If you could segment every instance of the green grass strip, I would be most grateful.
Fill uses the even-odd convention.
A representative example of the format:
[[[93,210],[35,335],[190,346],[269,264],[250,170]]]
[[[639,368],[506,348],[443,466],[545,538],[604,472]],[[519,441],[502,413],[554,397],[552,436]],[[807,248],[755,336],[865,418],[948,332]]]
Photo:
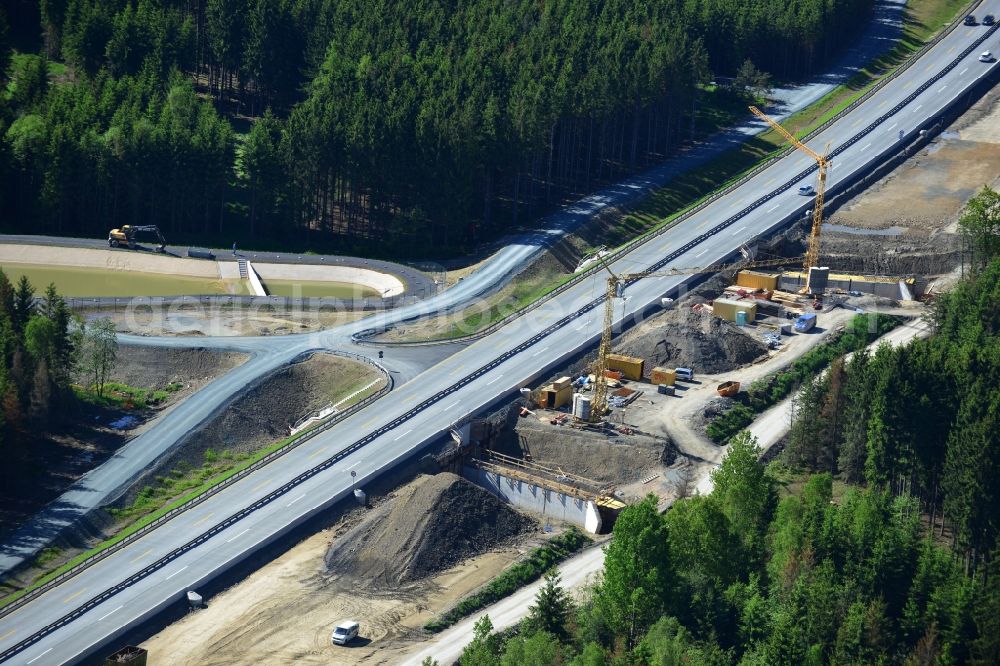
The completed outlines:
[[[425,624],[424,630],[434,633],[438,633],[475,612],[512,594],[522,587],[537,580],[558,563],[593,542],[590,538],[575,528],[570,528],[567,532],[552,539],[545,545],[533,550],[527,559],[513,565],[491,581],[487,586],[478,592],[462,600],[440,617]]]

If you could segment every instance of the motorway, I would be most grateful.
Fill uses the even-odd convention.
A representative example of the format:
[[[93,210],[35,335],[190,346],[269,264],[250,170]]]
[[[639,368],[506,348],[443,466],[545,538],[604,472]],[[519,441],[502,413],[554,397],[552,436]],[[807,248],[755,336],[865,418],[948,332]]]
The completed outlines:
[[[351,493],[351,471],[356,473],[360,485],[420,451],[456,421],[479,412],[595,342],[599,334],[604,279],[598,273],[567,289],[532,312],[456,353],[397,389],[373,409],[362,410],[105,559],[0,619],[0,661],[28,664],[58,664],[72,662],[102,646],[251,553]],[[1000,49],[995,29],[980,27],[955,29],[913,66],[811,142],[817,148],[831,140],[834,164],[829,176],[829,190],[898,149],[901,137],[907,140],[996,66],[977,62],[978,51]],[[717,200],[672,229],[654,237],[612,264],[616,272],[713,264],[729,258],[740,246],[781,226],[811,207],[811,200],[796,195],[797,186],[813,179],[814,164],[796,152],[782,159],[727,196]],[[623,305],[615,310],[619,321],[642,310],[683,285],[686,276],[647,279],[627,286]],[[1000,0],[992,0],[978,7],[977,13],[1000,13]],[[318,334],[319,342],[335,347],[343,340]],[[447,293],[476,288],[471,277]],[[409,316],[434,305],[427,302],[413,305]],[[404,315],[398,311],[377,316],[388,319]],[[254,338],[240,342],[252,347]]]
[[[408,307],[316,335],[257,338],[165,338],[120,336],[123,342],[142,345],[222,348],[251,353],[250,362],[213,382],[157,420],[154,426],[117,451],[115,456],[87,474],[0,544],[0,573],[10,571],[51,544],[62,533],[77,525],[85,529],[90,512],[111,502],[134,483],[137,477],[208,419],[226,407],[244,389],[301,355],[318,349],[374,356],[374,349],[352,344],[351,336],[364,328],[383,327],[423,315],[457,310],[499,288],[551,244],[609,206],[620,207],[744,142],[748,137],[767,129],[763,122],[751,116],[749,121],[716,134],[712,139],[631,178],[589,196],[540,220],[540,231],[505,239],[504,247],[458,285],[416,307]],[[877,0],[871,26],[833,69],[810,84],[775,90],[769,112],[777,120],[816,101],[892,44],[902,25],[902,0]],[[398,386],[461,347],[453,345],[412,347],[390,353],[381,363]],[[83,239],[0,236],[0,242],[23,242],[104,248],[103,239]],[[357,258],[291,256],[252,252],[252,259],[357,264]],[[422,288],[414,271],[403,271],[409,294],[430,292]],[[392,271],[399,270],[382,262],[360,260],[367,267]]]

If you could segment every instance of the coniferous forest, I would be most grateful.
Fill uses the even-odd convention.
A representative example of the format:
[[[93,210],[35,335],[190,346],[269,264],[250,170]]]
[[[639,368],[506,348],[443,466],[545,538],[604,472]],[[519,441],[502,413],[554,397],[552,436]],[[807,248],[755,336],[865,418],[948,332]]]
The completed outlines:
[[[705,85],[715,77],[732,77],[748,61],[779,79],[795,79],[821,68],[868,21],[872,0],[639,1],[635,0],[417,0],[407,3],[359,0],[11,0],[0,20],[0,72],[6,72],[6,94],[0,97],[0,199],[6,230],[94,236],[129,222],[157,223],[172,235],[338,241],[345,247],[398,247],[413,253],[468,247],[471,242],[527,223],[547,208],[663,158],[695,133],[694,114],[706,100]]]

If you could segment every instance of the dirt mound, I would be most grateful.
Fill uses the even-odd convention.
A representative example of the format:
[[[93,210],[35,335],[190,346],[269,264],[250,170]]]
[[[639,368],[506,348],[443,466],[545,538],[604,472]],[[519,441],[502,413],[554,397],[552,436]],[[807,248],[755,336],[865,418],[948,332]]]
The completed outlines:
[[[240,365],[247,360],[248,354],[216,351],[203,348],[177,349],[141,346],[120,345],[116,363],[109,380],[143,388],[161,389],[173,383],[180,383],[186,386],[200,387],[225,372]]]
[[[616,351],[625,354],[644,358],[648,369],[656,366],[671,367],[692,367],[698,373],[715,373],[726,372],[750,364],[767,355],[767,349],[764,344],[731,323],[716,317],[681,309],[677,309],[643,324],[628,334]]]
[[[373,509],[361,523],[335,541],[326,556],[326,564],[331,573],[360,579],[379,587],[394,587],[423,578],[446,569],[464,560],[506,543],[535,527],[534,521],[518,513],[485,490],[451,473],[442,473],[432,476],[423,476],[403,488],[390,500]]]

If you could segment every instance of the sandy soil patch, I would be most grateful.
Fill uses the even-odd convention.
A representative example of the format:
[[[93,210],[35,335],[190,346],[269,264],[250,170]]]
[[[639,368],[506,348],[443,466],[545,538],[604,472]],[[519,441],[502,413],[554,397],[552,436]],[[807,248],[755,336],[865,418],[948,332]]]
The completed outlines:
[[[824,229],[821,249],[823,257],[832,267],[873,273],[937,275],[946,274],[960,263],[961,244],[957,234],[957,219],[967,200],[985,185],[996,186],[1000,175],[1000,90],[994,90],[982,98],[930,144],[868,189],[843,205],[829,216],[829,223],[866,231],[875,230],[896,232],[890,235],[869,235]]]
[[[37,264],[122,271],[129,271],[219,279],[220,275],[217,262],[175,257],[155,253],[119,250],[108,250],[51,246],[8,244],[0,244],[0,264],[7,263]]]
[[[432,577],[418,580],[401,588],[376,591],[363,580],[348,581],[327,571],[323,559],[330,548],[341,542],[353,541],[359,528],[364,531],[377,511],[402,515],[421,486],[448,480],[424,477],[397,490],[385,503],[369,510],[356,510],[338,526],[313,535],[231,588],[208,600],[208,608],[190,614],[144,642],[152,662],[166,660],[175,665],[252,663],[271,664],[397,664],[402,650],[423,637],[422,625],[461,598],[488,582],[532,545],[526,540],[519,547],[507,546],[470,558]],[[360,639],[347,647],[331,646],[330,635],[336,623],[353,618],[361,624]],[[463,519],[458,506],[439,506],[453,523]],[[410,537],[410,533],[397,535],[400,540]]]

